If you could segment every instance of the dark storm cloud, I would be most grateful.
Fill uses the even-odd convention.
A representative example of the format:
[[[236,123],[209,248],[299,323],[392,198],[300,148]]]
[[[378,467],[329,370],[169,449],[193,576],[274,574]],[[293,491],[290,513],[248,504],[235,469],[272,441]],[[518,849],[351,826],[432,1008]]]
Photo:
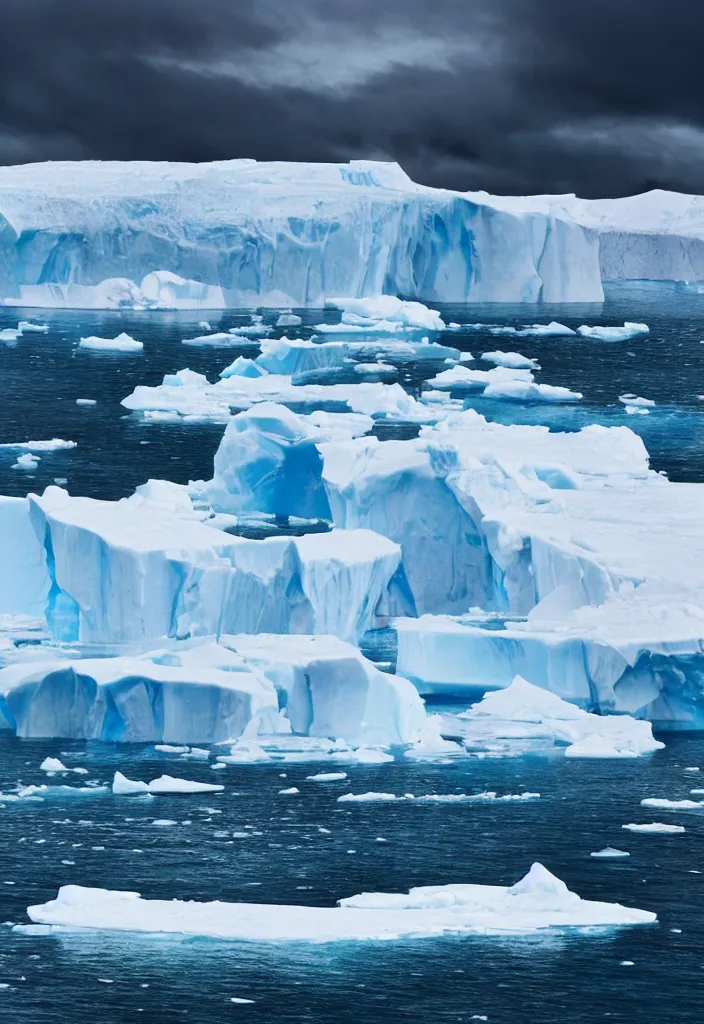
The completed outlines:
[[[0,162],[70,158],[204,160],[248,155],[261,159],[326,160],[372,157],[399,160],[412,176],[429,184],[503,192],[575,191],[584,195],[618,195],[656,186],[704,192],[704,13],[690,0],[313,0],[0,0]]]

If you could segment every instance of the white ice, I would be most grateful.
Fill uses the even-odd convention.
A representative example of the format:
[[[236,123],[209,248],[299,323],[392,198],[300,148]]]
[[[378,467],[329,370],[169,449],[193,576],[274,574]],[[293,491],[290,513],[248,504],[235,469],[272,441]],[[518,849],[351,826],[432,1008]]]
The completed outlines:
[[[137,352],[143,351],[144,346],[142,342],[136,340],[124,332],[112,339],[103,338],[95,336],[81,338],[79,342],[79,348],[87,350],[102,351]]]
[[[600,859],[624,859],[630,857],[630,853],[611,847],[606,847],[602,850],[590,853],[590,857]]]
[[[624,824],[621,828],[634,832],[649,834],[680,834],[686,832],[685,827],[678,825],[655,822],[651,823],[640,824],[636,823]]]
[[[204,783],[177,778],[167,775],[163,775],[147,783],[128,779],[121,772],[116,772],[113,780],[112,791],[117,795],[127,795],[148,792],[154,795],[161,795],[223,792],[225,786],[218,784]]]
[[[68,885],[60,888],[55,900],[27,908],[30,921],[63,930],[77,929],[176,934],[245,941],[299,941],[372,940],[431,937],[446,934],[472,934],[530,933],[548,928],[603,928],[654,923],[657,919],[654,913],[607,903],[583,900],[540,864],[533,864],[527,875],[513,886],[457,884],[413,888],[406,894],[366,893],[340,900],[338,907],[316,907],[214,902],[210,903],[146,900],[134,892],[121,892]]]
[[[592,340],[605,341],[623,341],[646,337],[650,332],[648,325],[640,323],[632,323],[626,322],[622,327],[614,326],[589,326],[583,325],[577,328],[577,333],[581,336]]]
[[[496,365],[508,368],[519,369],[540,370],[540,365],[536,360],[516,352],[494,351],[482,353],[481,358],[486,361],[492,362]],[[463,352],[460,362],[467,361]]]

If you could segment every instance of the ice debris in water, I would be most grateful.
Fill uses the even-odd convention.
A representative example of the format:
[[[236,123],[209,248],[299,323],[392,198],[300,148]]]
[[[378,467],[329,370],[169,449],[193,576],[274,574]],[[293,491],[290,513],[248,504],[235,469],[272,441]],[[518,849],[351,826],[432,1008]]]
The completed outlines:
[[[704,801],[696,801],[688,799],[683,799],[677,800],[662,798],[646,798],[641,801],[641,806],[669,810],[699,810],[704,809]]]
[[[115,772],[111,790],[117,795],[130,795],[147,792],[155,795],[222,792],[225,787],[221,785],[186,780],[164,775],[148,783],[141,781],[132,781],[119,772]]]
[[[565,337],[574,336],[576,332],[570,328],[556,321],[545,324],[524,325],[521,329],[508,326],[474,325],[479,328],[487,326],[491,334],[498,336],[521,337]]]
[[[602,850],[590,853],[590,857],[600,859],[624,859],[630,857],[630,853],[626,851],[622,851],[616,848],[610,847],[604,847]]]
[[[540,799],[541,793],[527,791],[517,794],[504,794],[500,795],[494,791],[487,791],[471,794],[462,793],[458,794],[430,794],[416,795],[409,793],[398,796],[391,793],[371,791],[359,794],[348,793],[337,798],[337,802],[342,803],[363,802],[414,802],[432,804],[474,803],[484,803],[530,801]]]
[[[16,461],[11,468],[32,472],[37,469],[40,457],[30,453],[26,453],[18,457]]]
[[[321,333],[397,333],[406,330],[420,330],[441,331],[446,328],[438,311],[430,309],[422,303],[415,301],[404,301],[392,295],[382,295],[374,298],[336,298],[328,300],[328,304],[342,310],[341,322],[337,324],[317,324],[315,330]]]
[[[305,941],[366,940],[435,937],[444,934],[530,933],[548,928],[584,928],[613,927],[653,923],[658,919],[654,912],[629,908],[616,904],[583,900],[541,864],[534,864],[526,876],[512,886],[453,884],[412,888],[407,894],[374,893],[369,892],[339,900],[336,908],[217,902],[205,903],[143,899],[139,894],[69,885],[60,887],[56,899],[26,909],[31,921],[64,930],[79,928],[154,933],[174,933],[244,941]]]
[[[299,315],[295,314],[290,309],[281,312],[277,319],[275,326],[278,327],[287,327],[298,326],[302,323],[302,319]]]
[[[622,327],[616,326],[591,326],[583,325],[577,328],[577,333],[581,336],[592,340],[607,341],[622,341],[645,337],[651,332],[648,325],[641,323],[634,323],[626,322]]]
[[[21,442],[8,442],[0,444],[0,449],[12,449],[44,453],[62,450],[72,449],[77,447],[77,442],[58,438],[54,438],[47,440],[33,440]]]
[[[540,365],[537,360],[526,356],[516,352],[491,351],[482,353],[481,360],[492,362],[496,365],[505,367],[518,369],[523,368],[531,370],[540,370]],[[461,357],[461,362],[466,361]]]
[[[100,351],[137,352],[141,352],[144,347],[143,343],[134,339],[123,331],[121,334],[112,339],[108,339],[95,336],[81,338],[79,342],[79,348],[87,350]]]
[[[324,772],[306,777],[308,781],[326,782],[343,780],[347,778],[347,772],[336,772],[326,773]]]
[[[49,325],[45,324],[38,324],[24,320],[20,320],[17,326],[17,329],[20,334],[27,333],[47,333],[49,330]]]
[[[52,757],[46,757],[39,766],[42,771],[49,773],[62,773],[73,772],[79,774],[88,774],[88,770],[82,767],[69,768],[64,765],[60,759]]]
[[[645,824],[631,823],[622,825],[622,828],[634,832],[649,834],[657,834],[661,833],[666,834],[677,834],[685,832],[685,827],[679,825],[654,822]]]

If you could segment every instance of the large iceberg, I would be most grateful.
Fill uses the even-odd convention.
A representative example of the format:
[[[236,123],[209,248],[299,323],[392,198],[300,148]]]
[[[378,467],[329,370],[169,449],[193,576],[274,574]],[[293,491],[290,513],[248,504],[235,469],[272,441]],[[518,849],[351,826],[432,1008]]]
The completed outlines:
[[[31,921],[61,930],[86,929],[157,934],[162,933],[245,941],[287,941],[384,940],[470,934],[530,933],[549,928],[602,928],[655,923],[656,913],[581,898],[538,862],[533,864],[529,872],[513,886],[454,884],[417,887],[404,894],[366,892],[340,900],[338,907],[215,902],[208,903],[143,899],[139,893],[66,885],[61,887],[55,899],[26,909]]]
[[[139,655],[78,659],[49,649],[32,661],[0,668],[0,726],[22,737],[50,737],[93,739],[116,742],[215,743],[291,732],[306,737],[322,737],[356,746],[394,746],[416,742],[425,724],[425,710],[416,689],[406,679],[381,672],[352,645],[331,636],[256,635],[222,636],[220,644],[208,638],[176,643]]]
[[[400,552],[396,543],[369,530],[343,531],[257,540],[234,536],[200,522],[186,493],[181,493],[182,506],[152,500],[148,492],[115,502],[72,496],[53,485],[40,496],[29,496],[30,514],[36,536],[30,539],[27,554],[28,566],[36,556],[36,537],[43,546],[46,559],[48,592],[46,616],[54,636],[60,640],[109,643],[232,632],[330,633],[346,639],[357,639],[374,623],[376,610],[398,575]]]
[[[321,307],[329,297],[363,298],[389,294],[440,302],[495,301],[599,301],[602,297],[597,232],[562,211],[555,213],[545,204],[536,209],[509,209],[503,199],[430,188],[413,183],[397,164],[358,160],[345,164],[259,162],[243,159],[200,164],[175,163],[57,162],[0,168],[0,301],[26,306],[162,308]]]

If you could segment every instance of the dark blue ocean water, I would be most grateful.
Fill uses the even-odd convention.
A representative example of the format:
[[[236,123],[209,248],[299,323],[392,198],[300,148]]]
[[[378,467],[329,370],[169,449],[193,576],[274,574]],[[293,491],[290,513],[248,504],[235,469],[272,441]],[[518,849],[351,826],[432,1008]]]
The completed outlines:
[[[149,897],[238,900],[332,906],[337,898],[363,891],[405,891],[411,885],[468,881],[510,885],[539,859],[582,895],[657,911],[660,924],[604,934],[551,934],[527,937],[471,937],[379,943],[253,945],[96,934],[29,937],[0,927],[0,995],[0,1019],[17,1024],[122,1024],[143,1019],[158,1024],[181,1020],[202,1024],[241,1019],[269,1024],[470,1021],[476,1013],[497,1024],[586,1024],[614,1020],[629,1024],[699,1022],[704,999],[703,812],[650,812],[638,805],[645,796],[685,797],[699,779],[684,767],[704,764],[704,740],[670,737],[665,750],[637,762],[596,762],[555,759],[462,760],[453,764],[349,766],[347,781],[325,784],[305,781],[319,766],[238,766],[214,774],[208,766],[138,748],[11,740],[0,742],[1,788],[46,781],[37,766],[48,753],[90,769],[84,780],[109,781],[116,768],[133,777],[153,777],[164,772],[227,785],[222,796],[159,797],[149,802],[111,796],[9,804],[0,810],[0,921],[26,922],[25,906],[50,898],[66,882],[136,890]],[[541,792],[541,800],[490,805],[337,804],[340,792],[377,790],[421,794],[486,790]],[[621,824],[653,820],[685,824],[685,834],[646,836],[623,831]],[[608,845],[631,851],[627,862],[591,860],[589,853]],[[180,822],[171,828],[151,825],[155,817]],[[299,796],[277,795],[284,786],[299,786]],[[231,1005],[230,997],[253,999],[253,1005]],[[250,838],[232,838],[231,832],[251,832]]]
[[[315,785],[304,780],[320,766],[244,766],[220,772],[146,749],[0,739],[0,790],[46,781],[37,766],[48,753],[89,768],[88,780],[109,781],[115,770],[148,779],[164,772],[227,785],[223,796],[160,797],[150,803],[107,796],[0,805],[0,921],[26,922],[25,907],[52,897],[64,882],[138,890],[146,896],[333,905],[337,898],[365,890],[404,891],[413,885],[468,881],[508,885],[539,859],[581,895],[658,911],[659,925],[598,935],[555,934],[520,938],[470,938],[370,944],[264,946],[97,935],[28,936],[0,926],[0,996],[0,1020],[20,1024],[114,1024],[230,1021],[374,1024],[383,1020],[430,1024],[486,1018],[495,1024],[587,1024],[608,1019],[630,1024],[699,1024],[704,1002],[703,813],[648,812],[638,804],[644,796],[685,797],[699,782],[686,766],[704,766],[704,739],[666,736],[667,749],[635,763],[523,758],[422,765],[409,763],[349,768],[349,784]],[[57,437],[78,441],[78,448],[43,456],[34,477],[10,468],[18,452],[0,451],[0,493],[24,494],[64,477],[71,492],[116,499],[152,475],[181,481],[208,476],[223,426],[144,425],[118,404],[138,384],[158,384],[165,373],[188,366],[215,379],[219,368],[252,348],[192,349],[180,341],[199,332],[200,314],[95,313],[0,310],[0,330],[27,316],[51,324],[49,335],[27,335],[14,344],[0,344],[0,443]],[[512,339],[465,331],[441,339],[477,355],[489,349],[517,350],[540,359],[542,382],[571,386],[585,393],[583,404],[563,407],[472,401],[491,418],[574,429],[590,422],[626,424],[643,435],[655,466],[676,480],[704,480],[704,313],[704,296],[673,292],[620,290],[601,307],[445,307],[445,320],[515,324],[558,320],[571,326],[646,321],[653,332],[646,340],[611,344],[559,339]],[[539,791],[537,802],[476,805],[337,805],[335,798],[343,789],[403,792]],[[112,336],[124,330],[145,343],[143,356],[79,352],[75,345],[82,334]],[[685,835],[649,836],[628,833],[622,823],[659,820],[686,824]],[[626,416],[617,398],[629,390],[659,403],[649,416]],[[632,851],[630,861],[593,861],[588,854],[607,845]],[[231,313],[205,316],[222,330],[249,317]],[[407,367],[402,382],[416,393],[424,375],[418,367]],[[300,334],[336,314],[306,311]],[[299,785],[299,797],[278,796],[280,787]],[[181,823],[166,829],[150,824],[156,816]],[[98,398],[95,407],[76,406],[76,398]],[[252,1005],[232,1004],[231,997],[253,999]]]

